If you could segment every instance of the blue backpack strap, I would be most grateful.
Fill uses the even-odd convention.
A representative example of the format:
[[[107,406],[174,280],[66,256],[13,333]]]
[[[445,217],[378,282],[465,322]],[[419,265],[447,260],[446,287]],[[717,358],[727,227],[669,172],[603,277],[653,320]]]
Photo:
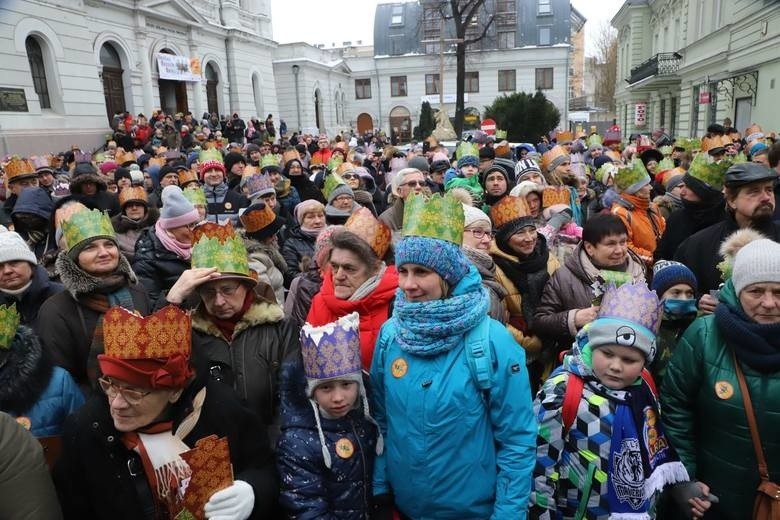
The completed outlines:
[[[468,363],[472,376],[479,390],[486,391],[490,389],[493,371],[493,353],[489,338],[490,318],[486,315],[479,323],[465,334],[465,350]]]

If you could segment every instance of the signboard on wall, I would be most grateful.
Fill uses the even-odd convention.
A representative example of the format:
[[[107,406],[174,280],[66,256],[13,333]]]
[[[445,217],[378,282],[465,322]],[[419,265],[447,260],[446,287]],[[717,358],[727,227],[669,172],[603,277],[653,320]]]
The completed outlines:
[[[421,96],[421,102],[427,102],[434,106],[438,106],[441,97],[437,94],[433,95],[427,95]],[[444,94],[444,103],[447,104],[456,102],[456,94]],[[468,93],[464,93],[464,102],[468,102]]]
[[[638,127],[642,127],[646,125],[647,109],[646,103],[635,103],[635,113],[634,124]]]
[[[709,92],[704,91],[699,93],[699,104],[710,104],[711,100],[710,96],[710,92]]]
[[[180,81],[197,82],[201,82],[201,67],[199,59],[163,53],[158,53],[157,57],[159,76],[160,79],[164,79]]]
[[[29,112],[24,89],[18,88],[12,88],[0,87],[0,112],[6,111],[9,112]]]

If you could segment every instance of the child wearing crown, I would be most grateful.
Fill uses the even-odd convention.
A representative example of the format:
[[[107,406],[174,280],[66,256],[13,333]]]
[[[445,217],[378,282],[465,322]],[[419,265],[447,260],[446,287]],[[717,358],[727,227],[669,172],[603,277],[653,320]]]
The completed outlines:
[[[278,446],[277,464],[281,478],[281,504],[289,518],[367,518],[368,502],[371,496],[371,478],[375,453],[383,448],[376,424],[369,414],[360,356],[359,317],[356,312],[320,327],[305,324],[301,330],[302,372],[299,362],[287,363],[283,369],[282,410],[282,431]]]
[[[539,425],[530,518],[548,519],[555,518],[634,520],[654,518],[654,506],[658,495],[665,487],[682,482],[691,496],[704,496],[707,490],[689,482],[689,476],[663,431],[655,386],[644,367],[651,363],[656,353],[656,337],[663,310],[655,293],[648,290],[644,283],[626,283],[617,288],[613,284],[607,288],[597,318],[581,330],[563,364],[544,384],[533,405]],[[691,515],[700,517],[703,511],[691,508]]]

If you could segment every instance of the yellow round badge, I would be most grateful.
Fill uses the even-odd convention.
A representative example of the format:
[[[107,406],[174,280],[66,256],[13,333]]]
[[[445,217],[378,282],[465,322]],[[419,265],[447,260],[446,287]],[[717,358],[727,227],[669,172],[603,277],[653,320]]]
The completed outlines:
[[[392,375],[396,378],[401,378],[407,373],[408,369],[408,364],[404,358],[398,358],[392,362],[391,369]]]
[[[225,209],[229,210],[232,209],[232,203],[228,202],[227,201],[224,205]]]
[[[339,457],[343,459],[348,459],[353,455],[354,451],[354,446],[350,439],[346,438],[340,438],[336,443],[336,452]]]
[[[717,381],[715,384],[715,392],[718,398],[724,400],[728,400],[733,396],[734,392],[733,385],[726,381]]]
[[[16,418],[16,422],[22,426],[24,428],[29,431],[31,428],[31,422],[29,418],[27,417],[21,416]]]

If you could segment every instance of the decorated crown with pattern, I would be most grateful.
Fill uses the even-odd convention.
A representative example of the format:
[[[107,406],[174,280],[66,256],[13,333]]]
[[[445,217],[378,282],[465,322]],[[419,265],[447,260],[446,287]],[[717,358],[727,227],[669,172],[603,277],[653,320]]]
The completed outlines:
[[[189,187],[182,190],[184,196],[193,206],[198,205],[207,205],[207,203],[204,190],[200,187],[194,189]]]
[[[679,147],[689,152],[701,150],[702,144],[701,139],[695,138],[678,138],[675,142],[675,146]]]
[[[604,144],[600,135],[596,133],[594,133],[588,137],[586,142],[589,147],[594,145],[601,146]]]
[[[556,159],[562,156],[568,156],[569,154],[562,146],[556,145],[550,149],[542,155],[541,165],[540,165],[543,172],[547,172],[551,170],[551,166]]]
[[[658,173],[674,169],[675,167],[674,163],[672,159],[668,157],[664,157],[658,164],[656,168],[656,172]]]
[[[21,158],[17,156],[13,156],[10,161],[4,167],[7,182],[12,182],[20,178],[36,176],[37,174],[35,165],[30,160]]]
[[[641,183],[649,183],[651,179],[643,163],[640,159],[635,159],[625,166],[619,167],[614,177],[615,185],[619,191],[630,190],[631,187]]]
[[[284,151],[282,158],[282,164],[286,165],[290,160],[296,160],[300,161],[300,155],[298,151],[294,148]]]
[[[490,214],[491,219],[495,228],[498,229],[509,223],[525,218],[531,219],[531,213],[525,197],[520,197],[509,195],[502,198],[495,204],[491,207]]]
[[[279,164],[278,157],[274,154],[270,153],[266,153],[268,154],[263,155],[259,164],[261,171],[266,168],[274,168],[279,169]]]
[[[343,157],[339,154],[333,154],[329,160],[326,167],[328,171],[336,171],[338,168],[344,161]]]
[[[192,232],[193,236],[193,244],[198,242],[201,237],[205,236],[208,238],[215,238],[221,241],[234,237],[236,234],[231,221],[228,220],[226,224],[223,225],[215,222],[205,222],[195,227]]]
[[[429,197],[419,194],[412,194],[405,200],[402,231],[402,236],[415,236],[433,238],[448,241],[461,246],[465,218],[462,203],[449,193],[442,196],[438,193]]]
[[[728,161],[715,162],[713,158],[706,153],[698,153],[694,158],[687,173],[692,177],[704,183],[714,189],[720,191],[723,187],[726,171],[732,164]]]
[[[602,298],[597,318],[609,318],[622,320],[643,326],[654,334],[657,334],[660,326],[663,312],[663,306],[655,292],[649,290],[645,282],[633,282],[620,285],[609,284]]]
[[[30,157],[31,162],[37,171],[44,169],[51,169],[52,165],[51,163],[52,155],[42,155],[40,156],[36,156]]]
[[[673,152],[673,147],[670,145],[664,145],[659,148],[660,153],[665,156],[670,156]]]
[[[190,169],[183,169],[178,172],[178,181],[180,188],[191,182],[198,182],[198,172],[194,170]]]
[[[556,143],[563,144],[572,142],[574,138],[574,134],[570,131],[566,130],[567,131],[561,131],[556,134]]]
[[[69,215],[67,219],[62,221],[62,230],[64,239],[68,250],[87,240],[97,238],[107,238],[112,240],[116,240],[116,235],[108,213],[105,213],[97,209],[90,210],[85,208]]]
[[[248,208],[241,214],[239,218],[247,233],[254,233],[265,228],[274,222],[277,217],[273,210],[269,205],[259,202]]]
[[[245,277],[250,277],[247,251],[241,238],[236,235],[231,223],[224,226],[212,223],[206,223],[195,228],[191,262],[193,268],[216,268],[220,274],[236,274]]]
[[[497,128],[496,133],[496,139],[503,140],[503,139],[507,139],[508,131],[506,130],[498,130]]]
[[[222,154],[217,148],[211,148],[199,152],[199,171],[202,176],[207,171],[211,169],[218,169],[224,172],[225,171]]]
[[[125,204],[131,201],[144,203],[145,205],[148,201],[148,196],[146,190],[140,186],[131,186],[121,190],[118,195],[118,199],[120,207],[124,207]]]
[[[472,156],[479,157],[479,149],[478,144],[466,141],[461,141],[456,149],[456,158],[460,159],[467,156]]]
[[[362,239],[367,242],[379,259],[383,258],[387,252],[391,241],[391,230],[387,225],[380,221],[365,207],[362,207],[357,210],[349,217],[344,225],[345,229],[353,233]]]
[[[128,163],[135,162],[137,161],[136,155],[131,152],[133,151],[123,151],[117,154],[115,160],[116,164],[124,165]]]
[[[15,303],[8,305],[0,305],[0,350],[5,350],[9,349],[19,326],[20,322],[20,316],[17,311]]]
[[[270,177],[267,173],[262,174],[256,173],[246,177],[244,186],[247,190],[247,193],[252,196],[258,193],[265,192],[271,193],[276,191]]]
[[[545,208],[560,204],[569,205],[571,204],[571,191],[568,186],[545,186],[542,195],[542,207]]]
[[[318,328],[305,323],[300,332],[301,350],[306,378],[319,380],[334,379],[361,372],[362,368],[360,353],[359,322],[359,316],[356,311]]]
[[[112,307],[103,316],[103,346],[105,355],[115,358],[129,360],[167,358],[178,354],[188,357],[191,351],[191,321],[188,314],[175,306],[169,305],[148,316],[143,317],[121,307]]]

